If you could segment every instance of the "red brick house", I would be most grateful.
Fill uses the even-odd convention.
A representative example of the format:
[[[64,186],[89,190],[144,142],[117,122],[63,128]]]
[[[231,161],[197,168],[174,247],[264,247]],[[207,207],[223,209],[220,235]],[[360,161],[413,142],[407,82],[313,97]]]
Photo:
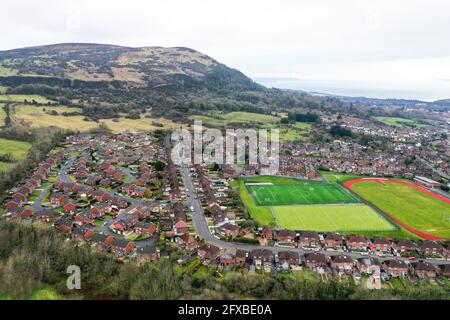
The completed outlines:
[[[386,252],[390,252],[392,243],[391,241],[385,238],[375,238],[370,245],[371,251]]]
[[[68,200],[64,203],[63,208],[64,212],[67,213],[73,213],[77,210],[77,206],[73,201],[69,200]]]
[[[177,245],[179,248],[184,249],[190,251],[192,251],[197,248],[197,241],[194,236],[191,235],[187,233],[185,233],[176,238]]]
[[[186,222],[182,220],[180,220],[175,223],[175,230],[177,235],[183,234],[187,232],[188,232],[188,226]]]
[[[150,236],[156,233],[157,229],[157,227],[155,224],[151,223],[141,222],[137,222],[134,226],[134,232],[137,234],[146,236]]]
[[[412,263],[412,266],[414,270],[414,274],[419,278],[424,279],[428,278],[429,279],[435,279],[438,271],[431,263],[424,261],[420,261],[416,263]]]
[[[92,193],[92,197],[95,201],[102,202],[107,202],[110,196],[108,192],[100,190],[97,190]]]
[[[114,238],[111,244],[111,249],[113,253],[116,258],[121,259],[129,255],[135,247],[134,243],[123,239],[115,238]]]
[[[287,244],[292,244],[295,242],[296,238],[296,234],[294,231],[288,230],[280,230],[277,234],[277,239],[278,243]]]
[[[363,236],[350,236],[347,240],[347,245],[349,249],[354,250],[362,251],[366,251],[370,243],[368,239]]]
[[[297,270],[300,268],[301,264],[300,257],[298,253],[293,251],[282,251],[278,253],[279,262],[283,270],[291,270],[289,269]]]
[[[13,208],[5,211],[5,213],[6,215],[13,219],[26,219],[31,217],[32,215],[32,210],[27,208],[21,207],[15,207]]]
[[[326,267],[325,266],[327,265],[327,259],[325,255],[321,253],[308,253],[310,254],[305,254],[305,263],[306,267],[313,269]]]
[[[328,249],[342,249],[344,243],[344,239],[343,236],[333,233],[329,233],[324,236],[324,238],[323,243],[325,248]]]
[[[331,261],[330,263],[331,267],[340,272],[350,273],[352,271],[354,264],[354,259],[347,255],[337,255],[331,257]]]
[[[417,248],[415,244],[410,240],[398,240],[394,242],[393,246],[396,251],[401,255],[415,253]]]
[[[73,225],[73,221],[67,218],[65,218],[60,220],[55,223],[55,226],[58,231],[65,234],[70,234],[72,231]]]
[[[211,245],[205,244],[198,248],[198,256],[203,259],[205,263],[211,264],[215,262],[217,257],[219,256],[220,250],[218,247]]]
[[[320,247],[320,238],[318,232],[306,231],[300,234],[300,239],[299,241],[301,246],[303,247],[312,248],[316,248]]]
[[[419,249],[422,254],[428,256],[442,256],[443,254],[443,247],[438,244],[435,242],[429,240],[425,240],[421,242],[420,242],[418,246]]]
[[[236,265],[243,266],[245,265],[248,254],[249,253],[243,250],[237,249],[235,255],[235,259]]]
[[[383,266],[384,271],[390,276],[395,277],[403,277],[407,276],[408,272],[408,266],[405,262],[401,260],[396,259],[394,260],[390,260],[384,261]]]
[[[227,237],[231,237],[233,239],[237,237],[239,235],[240,229],[238,226],[230,223],[226,223],[219,227],[219,229],[220,233]]]
[[[273,240],[273,229],[270,227],[264,227],[262,228],[261,237],[268,240],[269,241]]]
[[[145,247],[140,247],[136,249],[136,258],[139,264],[140,263],[144,263],[153,262],[159,259],[160,257],[160,253],[156,246],[143,246]]]
[[[22,204],[21,202],[11,201],[10,201],[4,206],[6,207],[4,207],[6,211],[10,210],[17,207],[21,206]]]

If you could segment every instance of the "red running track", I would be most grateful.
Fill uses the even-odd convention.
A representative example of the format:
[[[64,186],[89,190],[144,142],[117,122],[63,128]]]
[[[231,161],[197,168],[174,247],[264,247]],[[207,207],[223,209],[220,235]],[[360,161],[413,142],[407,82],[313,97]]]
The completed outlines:
[[[413,188],[431,196],[448,204],[450,204],[450,199],[448,199],[419,186],[406,182],[388,179],[376,178],[368,178],[364,179],[351,180],[343,184],[343,186],[348,189],[352,191],[351,187],[355,184],[363,182],[376,182],[384,185],[384,183],[389,182],[404,185]],[[383,211],[386,215],[398,224],[407,230],[416,235],[427,240],[447,240],[449,239],[439,237],[422,232],[409,226],[398,219],[391,214]]]

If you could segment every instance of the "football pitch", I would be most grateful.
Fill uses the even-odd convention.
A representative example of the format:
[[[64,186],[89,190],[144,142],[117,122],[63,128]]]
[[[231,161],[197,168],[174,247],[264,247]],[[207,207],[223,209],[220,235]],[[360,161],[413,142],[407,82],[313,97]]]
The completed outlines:
[[[250,193],[258,206],[271,206],[294,205],[327,204],[347,204],[360,202],[356,197],[339,185],[335,184],[322,183],[318,182],[304,182],[306,183],[288,185],[290,184],[247,184]]]
[[[294,230],[310,230],[324,232],[380,231],[394,231],[396,227],[367,205],[311,205],[309,206],[274,206],[272,209],[280,227],[285,229]]]
[[[399,224],[413,233],[425,239],[435,240],[436,237],[450,239],[450,200],[432,192],[411,183],[397,180],[365,179],[348,181],[345,186],[393,218]]]

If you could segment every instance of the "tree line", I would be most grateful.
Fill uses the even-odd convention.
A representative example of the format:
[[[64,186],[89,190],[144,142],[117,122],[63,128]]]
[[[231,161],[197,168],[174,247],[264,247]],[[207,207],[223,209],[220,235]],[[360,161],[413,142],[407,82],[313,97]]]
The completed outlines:
[[[223,277],[215,277],[215,269],[211,268],[208,272],[194,273],[180,271],[176,261],[179,255],[175,254],[151,264],[139,265],[132,263],[122,263],[105,254],[96,252],[89,245],[79,245],[72,241],[64,241],[64,237],[49,226],[32,224],[28,222],[0,220],[0,296],[8,296],[20,299],[26,299],[36,290],[48,286],[55,288],[59,294],[69,299],[231,299],[239,297],[261,299],[439,299],[450,299],[449,291],[441,287],[426,284],[416,287],[412,286],[404,289],[370,291],[354,284],[351,279],[340,281],[332,280],[322,281],[318,275],[314,273],[304,277],[293,274],[266,275],[258,274],[245,274],[241,272],[226,272]],[[78,265],[81,270],[81,290],[68,290],[66,284],[68,274],[66,273],[68,265]]]

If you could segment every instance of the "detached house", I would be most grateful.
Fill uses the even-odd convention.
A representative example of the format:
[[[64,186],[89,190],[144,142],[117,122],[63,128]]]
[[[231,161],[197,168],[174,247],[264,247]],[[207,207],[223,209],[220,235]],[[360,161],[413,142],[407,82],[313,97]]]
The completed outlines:
[[[179,248],[184,249],[190,251],[192,251],[197,248],[197,241],[194,236],[191,235],[187,233],[184,233],[176,239],[177,245]]]
[[[7,210],[5,210],[5,215],[13,219],[26,219],[31,217],[32,215],[32,210],[27,208],[21,207],[14,207],[14,208]]]
[[[210,264],[216,262],[216,258],[219,256],[220,250],[218,247],[211,245],[205,244],[198,248],[198,256],[203,259],[205,263]]]
[[[220,233],[227,237],[231,237],[233,239],[237,237],[239,235],[240,229],[238,226],[230,223],[226,223],[219,227],[219,229]]]
[[[151,223],[141,222],[137,222],[134,226],[134,232],[137,234],[146,236],[150,236],[156,233],[157,229],[157,227],[155,224]]]
[[[111,249],[116,258],[121,259],[127,256],[131,253],[135,246],[134,243],[123,239],[114,238],[111,245]]]

